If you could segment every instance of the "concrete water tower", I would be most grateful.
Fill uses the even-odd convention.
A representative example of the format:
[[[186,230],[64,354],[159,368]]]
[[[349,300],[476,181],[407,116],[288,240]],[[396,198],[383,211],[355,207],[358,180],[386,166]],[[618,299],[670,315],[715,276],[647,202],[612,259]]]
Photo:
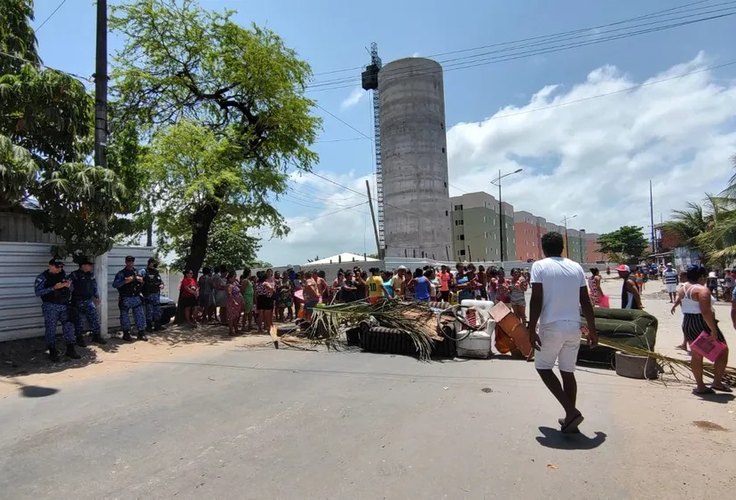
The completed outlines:
[[[451,221],[448,182],[448,172],[442,66],[436,62],[423,58],[405,58],[390,63],[382,67],[378,73],[378,86],[380,102],[380,136],[382,168],[385,255],[393,257],[421,257],[448,260],[452,250]]]

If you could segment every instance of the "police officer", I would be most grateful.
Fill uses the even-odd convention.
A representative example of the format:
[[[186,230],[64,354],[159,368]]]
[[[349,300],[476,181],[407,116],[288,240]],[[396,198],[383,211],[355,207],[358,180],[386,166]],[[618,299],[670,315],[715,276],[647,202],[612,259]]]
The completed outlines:
[[[154,330],[157,331],[162,330],[161,319],[160,297],[161,289],[165,288],[159,272],[157,269],[158,263],[155,258],[149,258],[143,279],[142,292],[145,306],[146,324],[146,331],[150,332]]]
[[[75,324],[76,344],[82,347],[86,346],[83,327],[85,317],[92,330],[92,341],[102,345],[107,343],[101,335],[99,318],[97,311],[100,302],[97,283],[93,273],[93,261],[87,257],[81,257],[79,260],[79,269],[70,273],[69,278],[72,283],[72,314]]]
[[[113,282],[113,287],[118,289],[120,295],[119,299],[120,319],[121,326],[123,330],[123,340],[130,342],[133,340],[130,333],[130,323],[129,312],[132,311],[137,331],[137,336],[138,340],[148,341],[144,331],[145,327],[145,316],[143,304],[140,293],[143,280],[141,273],[135,267],[135,258],[132,256],[126,256],[125,261],[125,268],[119,271],[116,275]]]
[[[51,361],[59,362],[59,354],[56,348],[56,324],[61,322],[63,335],[67,347],[65,355],[76,360],[82,357],[75,351],[75,340],[74,329],[69,316],[69,303],[72,285],[64,271],[64,264],[62,260],[55,258],[49,261],[48,269],[37,276],[34,287],[35,295],[42,299],[42,308],[45,326],[45,337]]]

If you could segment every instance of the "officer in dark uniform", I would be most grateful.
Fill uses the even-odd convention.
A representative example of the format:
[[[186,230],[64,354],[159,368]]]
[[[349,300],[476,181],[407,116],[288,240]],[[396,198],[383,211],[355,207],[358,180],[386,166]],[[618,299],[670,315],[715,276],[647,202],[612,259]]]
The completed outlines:
[[[130,342],[133,340],[130,333],[130,323],[129,312],[132,311],[137,331],[137,338],[144,341],[148,340],[145,334],[145,316],[143,304],[140,292],[143,281],[142,275],[135,267],[135,258],[132,256],[126,256],[125,261],[125,268],[119,271],[116,275],[113,282],[113,287],[118,289],[120,295],[119,299],[120,319],[121,326],[123,330],[123,340]]]
[[[100,301],[98,291],[98,286],[93,271],[93,261],[87,257],[83,257],[79,259],[79,269],[72,272],[69,276],[72,283],[72,308],[71,310],[75,326],[76,344],[82,347],[86,346],[83,327],[85,317],[92,331],[92,341],[102,345],[107,343],[101,335],[99,319],[97,309]]]
[[[161,320],[160,295],[164,285],[159,272],[157,269],[158,263],[155,258],[149,258],[143,279],[142,291],[145,308],[146,322],[146,331],[150,332],[154,330],[157,331],[162,330]]]
[[[55,258],[50,260],[48,270],[38,275],[34,285],[35,295],[42,299],[42,308],[45,326],[45,336],[50,358],[53,362],[59,362],[59,354],[56,348],[56,325],[60,322],[62,327],[63,336],[67,346],[66,355],[74,360],[82,357],[75,351],[75,340],[74,329],[69,316],[69,303],[72,285],[64,271],[64,264],[62,260]]]

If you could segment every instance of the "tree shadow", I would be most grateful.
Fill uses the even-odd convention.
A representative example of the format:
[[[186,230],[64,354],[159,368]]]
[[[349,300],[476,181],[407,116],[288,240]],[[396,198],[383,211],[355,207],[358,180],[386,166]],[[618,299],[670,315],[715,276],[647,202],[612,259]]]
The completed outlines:
[[[542,426],[538,428],[543,435],[535,438],[543,446],[550,448],[565,450],[589,450],[597,448],[606,441],[607,435],[603,432],[595,432],[595,437],[589,437],[582,433],[572,434],[562,433],[560,430]]]
[[[68,358],[64,355],[66,347],[61,339],[57,339],[57,349],[60,354],[61,361],[53,364],[49,359],[44,338],[33,338],[0,342],[0,376],[10,377],[41,373],[56,373],[79,368],[99,362],[95,349],[89,347],[85,348],[77,347],[76,349],[81,358],[76,360]]]
[[[55,394],[59,392],[59,389],[33,385],[27,385],[8,377],[8,380],[1,380],[4,382],[18,386],[20,392],[23,397],[32,398],[47,397]]]

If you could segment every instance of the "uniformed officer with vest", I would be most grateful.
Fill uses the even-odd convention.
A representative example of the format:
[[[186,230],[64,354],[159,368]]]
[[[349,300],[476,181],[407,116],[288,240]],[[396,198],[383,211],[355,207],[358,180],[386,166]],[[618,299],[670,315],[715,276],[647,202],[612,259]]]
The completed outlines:
[[[126,256],[125,261],[125,268],[119,271],[116,275],[113,281],[113,287],[119,291],[119,299],[120,321],[123,332],[123,340],[130,342],[133,340],[130,333],[131,326],[130,323],[129,312],[132,312],[136,326],[138,340],[148,341],[145,335],[145,316],[143,304],[140,292],[143,281],[142,275],[135,267],[135,258],[132,256]]]
[[[69,277],[72,283],[72,300],[71,309],[75,326],[76,344],[82,347],[86,346],[83,328],[85,317],[92,331],[92,341],[102,345],[107,343],[101,335],[99,319],[97,309],[99,302],[98,286],[93,271],[93,261],[87,257],[82,257],[78,260],[79,269],[70,273]]]
[[[164,285],[157,267],[158,263],[155,258],[149,258],[143,279],[142,292],[145,307],[146,323],[146,330],[149,332],[162,330],[161,321],[160,294]]]
[[[37,276],[34,286],[35,295],[42,299],[42,308],[45,326],[45,338],[51,361],[59,362],[59,354],[56,348],[56,324],[61,322],[63,335],[67,347],[65,355],[76,360],[82,357],[75,351],[75,341],[74,328],[69,315],[69,303],[72,285],[64,271],[64,264],[62,260],[55,258],[49,261],[48,269]]]

